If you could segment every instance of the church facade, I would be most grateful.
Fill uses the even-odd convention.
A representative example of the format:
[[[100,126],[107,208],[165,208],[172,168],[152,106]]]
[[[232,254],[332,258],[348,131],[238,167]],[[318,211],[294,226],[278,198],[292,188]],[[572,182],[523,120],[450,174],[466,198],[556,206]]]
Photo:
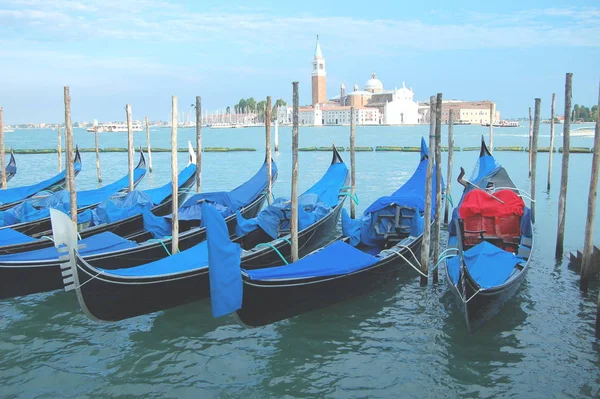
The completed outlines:
[[[350,125],[351,113],[351,107],[355,107],[355,124],[360,125],[396,125],[417,124],[421,122],[418,103],[414,101],[414,92],[403,84],[401,89],[385,90],[382,83],[374,72],[364,86],[364,90],[360,90],[358,85],[354,85],[354,91],[347,93],[344,83],[340,88],[340,94],[327,100],[326,95],[326,65],[318,38],[312,63],[311,81],[312,97],[312,105],[299,108],[299,124],[316,126],[329,125]],[[292,124],[292,106],[278,107],[277,117],[279,124]]]

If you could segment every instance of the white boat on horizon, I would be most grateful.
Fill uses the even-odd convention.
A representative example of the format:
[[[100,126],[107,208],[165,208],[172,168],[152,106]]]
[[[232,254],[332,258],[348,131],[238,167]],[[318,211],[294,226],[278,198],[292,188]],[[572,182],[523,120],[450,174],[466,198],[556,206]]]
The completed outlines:
[[[128,132],[128,127],[126,123],[108,123],[92,127],[87,129],[87,132],[95,132],[96,127],[99,133],[102,132]],[[140,124],[132,124],[132,131],[139,131],[139,132],[143,131],[143,126]]]

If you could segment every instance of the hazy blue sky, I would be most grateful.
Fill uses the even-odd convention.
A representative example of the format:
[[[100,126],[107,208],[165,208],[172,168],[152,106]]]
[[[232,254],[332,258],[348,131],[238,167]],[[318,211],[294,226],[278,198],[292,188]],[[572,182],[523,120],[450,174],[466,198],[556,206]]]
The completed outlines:
[[[5,123],[63,121],[62,86],[71,86],[73,120],[125,120],[124,104],[132,103],[134,118],[168,119],[171,95],[178,95],[181,107],[188,110],[196,95],[202,95],[205,109],[223,108],[251,95],[260,100],[268,95],[290,101],[293,79],[300,82],[300,104],[310,103],[310,68],[317,33],[327,62],[328,98],[338,93],[340,83],[363,86],[373,70],[388,89],[405,84],[413,88],[419,101],[441,91],[446,98],[495,100],[504,117],[525,116],[535,97],[541,97],[547,115],[552,91],[558,92],[558,107],[563,108],[564,72],[574,72],[574,102],[591,105],[597,102],[600,61],[600,8],[597,1],[497,1],[491,6],[480,1],[295,1],[243,1],[86,0],[0,0],[0,106],[4,107]]]

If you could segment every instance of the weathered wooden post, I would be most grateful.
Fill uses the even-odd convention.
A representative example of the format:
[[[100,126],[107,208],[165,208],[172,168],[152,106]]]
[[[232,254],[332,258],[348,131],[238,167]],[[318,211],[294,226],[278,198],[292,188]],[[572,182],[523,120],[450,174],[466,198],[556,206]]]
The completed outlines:
[[[535,98],[535,107],[533,132],[532,141],[532,164],[531,187],[531,219],[535,224],[535,209],[536,187],[537,156],[538,150],[538,141],[540,122],[541,102],[541,98]]]
[[[147,115],[145,118],[145,122],[147,141],[147,151],[149,166],[149,172],[152,173],[153,171],[152,163],[151,148],[150,132],[149,125],[149,120]]]
[[[430,112],[429,147],[429,152],[426,176],[424,220],[424,228],[420,259],[421,267],[421,271],[425,276],[421,275],[420,280],[421,287],[427,285],[428,279],[428,267],[430,251],[431,225],[432,191],[432,181],[434,158],[433,153],[435,150],[435,133],[436,111],[436,96],[430,96]]]
[[[128,157],[129,179],[129,191],[134,191],[134,162],[133,135],[132,124],[131,105],[126,103],[127,124],[128,134]]]
[[[489,122],[490,120],[489,133],[489,149],[493,154],[493,128],[495,112],[495,103],[491,102],[490,105],[490,115]]]
[[[298,259],[298,207],[297,188],[299,168],[298,161],[298,119],[299,109],[298,86],[298,81],[293,82],[293,118],[292,141],[292,176],[291,199],[291,219],[290,223],[291,237],[291,254],[292,262],[296,262]]]
[[[201,113],[202,109],[201,102],[201,97],[197,95],[196,100],[196,158],[196,189],[197,193],[201,193],[202,167],[202,118]]]
[[[279,142],[278,121],[276,118],[275,123],[275,142],[274,140],[275,148],[275,152],[279,152]]]
[[[552,93],[551,112],[551,117],[550,136],[549,159],[548,173],[547,182],[547,190],[549,193],[551,186],[552,163],[553,153],[554,140],[555,130],[555,107],[556,93]]]
[[[529,157],[529,177],[531,177],[532,173],[532,145],[533,127],[532,110],[530,106],[529,109],[529,139],[528,143]]]
[[[62,127],[58,126],[57,139],[57,144],[58,164],[58,171],[61,172],[62,170],[62,157],[61,138],[62,140],[61,128]]]
[[[434,251],[433,255],[434,265],[437,265],[439,254],[439,244],[441,228],[442,194],[442,170],[441,166],[442,162],[441,151],[441,126],[442,108],[443,102],[442,93],[437,93],[436,106],[435,140],[435,156],[436,178],[436,188],[435,207],[434,224],[433,241]],[[438,283],[438,271],[437,267],[433,271],[433,283]]]
[[[588,198],[588,206],[586,222],[582,264],[581,273],[580,289],[587,293],[589,276],[595,272],[592,257],[593,250],[594,230],[595,215],[598,180],[598,175],[600,164],[600,113],[597,112],[597,118],[595,127],[594,148],[592,163],[590,186]],[[600,86],[599,88],[598,103],[600,109]]]
[[[178,179],[177,152],[178,148],[177,141],[177,127],[178,123],[177,112],[177,97],[172,95],[172,113],[171,150],[172,194],[172,244],[171,253],[174,254],[178,252],[178,238],[179,234],[178,211]]]
[[[265,117],[265,141],[266,151],[267,173],[267,198],[268,204],[272,204],[272,169],[271,138],[270,123],[271,125],[271,96],[267,96],[266,104]]]
[[[99,152],[98,130],[98,125],[94,127],[95,143],[96,164],[97,170],[97,179],[100,184],[102,182],[101,173],[100,161]]]
[[[1,178],[1,188],[6,190],[7,184],[6,172],[5,157],[4,132],[3,115],[3,109],[4,108],[0,107],[0,160],[1,166],[0,171],[2,175]]]
[[[444,223],[447,224],[449,219],[449,214],[450,202],[449,198],[451,194],[452,173],[453,163],[453,148],[454,144],[453,133],[453,113],[451,109],[449,110],[448,129],[448,161],[446,185],[446,197],[444,219]]]
[[[595,330],[595,334],[597,339],[600,339],[600,293],[599,293],[597,305],[596,322]]]
[[[555,255],[555,259],[561,259],[563,254],[564,244],[564,236],[566,216],[566,202],[568,179],[568,172],[570,148],[570,133],[571,111],[572,89],[572,73],[566,73],[565,94],[565,105],[564,112],[563,135],[563,150],[562,157],[561,180],[561,184],[558,205],[558,220],[557,239]]]
[[[77,215],[76,192],[75,182],[74,159],[73,136],[71,117],[71,101],[69,87],[65,85],[64,90],[65,120],[65,127],[66,145],[67,157],[66,161],[67,163],[68,189],[70,193],[70,208],[71,218],[76,230],[77,228]]]
[[[356,189],[355,187],[356,183],[355,166],[355,108],[353,105],[350,110],[350,116],[351,120],[350,127],[350,149],[351,171],[351,191],[350,212],[351,218],[354,219],[356,210],[355,209],[356,205],[354,201]]]

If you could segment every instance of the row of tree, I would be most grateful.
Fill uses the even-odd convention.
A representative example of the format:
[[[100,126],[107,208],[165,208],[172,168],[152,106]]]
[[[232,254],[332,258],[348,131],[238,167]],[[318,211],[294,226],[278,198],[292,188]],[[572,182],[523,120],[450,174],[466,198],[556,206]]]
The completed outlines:
[[[266,101],[264,100],[258,102],[252,97],[246,99],[242,98],[234,107],[234,113],[238,114],[255,113],[262,117],[265,113]],[[277,99],[273,105],[272,115],[275,115],[277,107],[282,106],[286,106],[287,104],[282,98]],[[226,111],[228,114],[231,113],[231,107],[227,107]]]
[[[597,120],[598,114],[598,107],[599,106],[595,105],[590,109],[586,107],[575,104],[572,113],[572,121],[594,122]]]

